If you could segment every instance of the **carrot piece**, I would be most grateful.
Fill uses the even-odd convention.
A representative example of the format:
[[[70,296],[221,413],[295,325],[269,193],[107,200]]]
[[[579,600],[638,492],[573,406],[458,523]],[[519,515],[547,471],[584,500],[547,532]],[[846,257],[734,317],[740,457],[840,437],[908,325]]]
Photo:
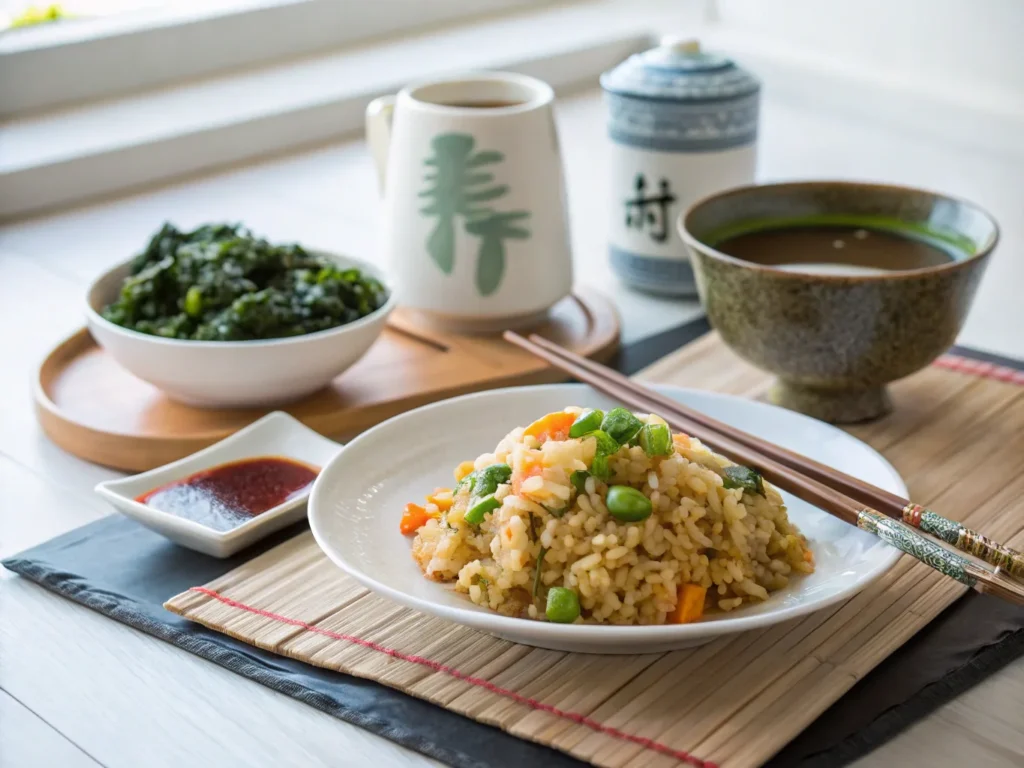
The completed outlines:
[[[454,474],[456,482],[460,481],[467,475],[474,471],[475,463],[472,461],[463,461],[455,469]]]
[[[563,411],[548,414],[529,425],[523,434],[534,437],[542,443],[548,440],[564,440],[568,438],[569,431],[576,417],[572,414]]]
[[[452,489],[440,487],[434,489],[433,493],[429,494],[426,498],[427,502],[431,503],[437,506],[439,510],[443,512],[450,510],[453,505],[453,500]]]
[[[541,475],[545,469],[541,463],[536,463],[528,466],[520,473],[512,475],[512,489],[514,494],[520,494],[523,482],[529,478]]]
[[[803,560],[813,566],[815,562],[814,555],[812,551],[809,548],[804,550],[803,556]]]
[[[405,506],[400,525],[400,532],[404,535],[410,535],[416,533],[418,529],[427,523],[431,518],[424,507],[418,505],[410,502]]]
[[[703,613],[707,588],[694,584],[683,584],[679,587],[677,605],[673,618],[673,623],[679,624],[692,622],[700,619]]]

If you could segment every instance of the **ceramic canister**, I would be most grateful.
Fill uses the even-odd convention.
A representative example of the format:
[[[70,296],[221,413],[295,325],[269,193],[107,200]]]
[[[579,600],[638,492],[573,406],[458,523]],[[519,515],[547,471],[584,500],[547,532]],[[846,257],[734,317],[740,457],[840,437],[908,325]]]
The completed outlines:
[[[609,241],[612,268],[624,282],[636,288],[669,295],[696,295],[696,287],[683,241],[674,233],[674,220],[696,200],[730,187],[748,184],[754,181],[760,84],[754,77],[723,56],[702,51],[696,41],[665,40],[659,47],[632,56],[601,78],[609,114],[611,206]]]

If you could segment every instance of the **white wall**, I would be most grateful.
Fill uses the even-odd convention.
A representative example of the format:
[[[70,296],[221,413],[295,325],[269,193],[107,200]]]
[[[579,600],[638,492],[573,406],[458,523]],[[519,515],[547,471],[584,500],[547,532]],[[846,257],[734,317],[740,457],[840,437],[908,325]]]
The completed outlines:
[[[822,63],[865,78],[879,79],[895,86],[903,85],[1000,111],[1024,111],[1024,0],[710,0],[711,12],[724,27],[750,38],[759,38],[765,47],[802,59],[820,59]]]

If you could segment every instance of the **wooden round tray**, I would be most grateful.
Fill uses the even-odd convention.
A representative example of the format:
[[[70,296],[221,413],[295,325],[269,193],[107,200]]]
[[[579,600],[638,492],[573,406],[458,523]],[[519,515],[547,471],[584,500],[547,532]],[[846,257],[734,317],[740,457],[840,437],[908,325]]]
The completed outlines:
[[[41,364],[34,385],[36,413],[44,432],[59,446],[82,459],[128,471],[143,471],[186,456],[233,433],[273,409],[201,409],[172,401],[151,385],[130,375],[99,347],[85,328],[60,343]],[[279,407],[319,432],[328,436],[348,437],[405,410],[462,393],[511,385],[559,381],[565,376],[495,335],[471,336],[424,330],[413,317],[398,309],[368,354],[326,388],[304,400]],[[618,317],[609,299],[586,288],[557,304],[544,324],[533,330],[577,352],[596,359],[605,359],[616,351],[619,335]]]

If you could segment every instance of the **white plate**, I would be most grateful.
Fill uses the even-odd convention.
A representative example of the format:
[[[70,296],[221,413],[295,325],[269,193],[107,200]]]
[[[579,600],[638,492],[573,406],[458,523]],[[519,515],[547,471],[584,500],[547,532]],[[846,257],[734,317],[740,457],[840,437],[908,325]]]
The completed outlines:
[[[424,577],[410,556],[410,538],[399,535],[399,522],[405,503],[419,500],[436,486],[451,486],[453,469],[459,462],[493,450],[500,439],[514,427],[530,423],[540,415],[574,405],[606,409],[616,403],[585,385],[566,384],[503,389],[460,397],[418,409],[391,419],[357,437],[320,472],[309,501],[309,522],[318,544],[335,563],[369,588],[404,605],[520,643],[560,650],[600,653],[657,652],[700,644],[720,635],[764,627],[826,607],[855,594],[889,569],[901,554],[876,538],[784,493],[790,517],[808,538],[816,560],[816,572],[798,578],[764,602],[691,624],[652,626],[567,625],[506,617],[472,604],[465,596]],[[892,466],[868,445],[829,425],[778,407],[724,395],[661,385],[657,390],[709,415],[898,494],[905,495],[906,487]]]
[[[136,501],[139,496],[155,488],[227,462],[266,456],[278,456],[295,459],[315,467],[323,467],[342,449],[341,445],[319,434],[284,412],[272,412],[220,442],[172,463],[132,476],[98,484],[94,491],[108,501],[119,511],[154,531],[183,546],[219,558],[227,557],[303,517],[309,491],[296,495],[284,503],[262,513],[230,530],[220,531]]]

